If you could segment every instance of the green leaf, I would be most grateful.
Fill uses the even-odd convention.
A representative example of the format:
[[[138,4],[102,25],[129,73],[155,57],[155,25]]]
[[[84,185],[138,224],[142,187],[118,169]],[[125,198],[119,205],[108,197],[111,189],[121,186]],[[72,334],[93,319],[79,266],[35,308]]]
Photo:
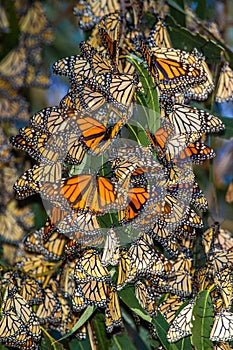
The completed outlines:
[[[173,1],[175,0],[169,0],[168,3],[170,7],[170,12],[171,16],[173,16],[180,25],[185,26],[186,24],[186,14],[184,8],[184,0],[179,0]]]
[[[136,125],[131,124],[127,124],[124,126],[128,129],[128,133],[127,137],[131,140],[135,140],[139,145],[148,146],[150,143],[147,135],[144,129],[140,124],[139,122],[135,122]]]
[[[214,315],[213,310],[213,306],[208,289],[200,292],[197,298],[196,298],[193,310],[192,330],[191,342],[195,347],[196,350],[209,349],[213,349],[213,343],[209,340]]]
[[[127,287],[118,292],[118,294],[121,300],[134,312],[140,317],[144,320],[148,322],[151,322],[152,318],[148,315],[139,303],[138,300],[135,295],[134,291],[132,287]]]
[[[92,322],[97,340],[98,346],[98,350],[104,350],[109,349],[111,348],[112,340],[109,336],[108,338],[105,327],[105,322],[103,313],[97,313],[93,319]]]
[[[88,306],[83,313],[78,321],[74,326],[71,331],[66,334],[66,335],[59,339],[59,341],[63,340],[70,336],[74,333],[81,327],[82,327],[91,316],[94,312],[95,311],[95,307],[93,306]]]
[[[138,122],[142,124],[143,128],[148,128],[151,132],[155,132],[160,126],[160,111],[158,95],[155,85],[151,76],[149,73],[145,63],[142,59],[132,54],[126,57],[135,67],[141,83],[143,88],[143,92],[138,90],[137,95],[137,101],[140,106],[138,106],[138,115],[133,118],[138,120]]]
[[[191,342],[190,341],[190,337],[186,337],[182,339],[175,343],[169,343],[167,340],[167,334],[169,327],[169,325],[161,313],[158,310],[158,313],[156,317],[152,319],[152,324],[155,326],[157,335],[162,344],[166,350],[192,350]]]
[[[113,343],[111,349],[112,350],[126,350],[124,349],[131,350],[137,350],[138,348],[134,345],[126,331],[121,334],[122,335],[117,335],[113,336]],[[106,350],[106,347],[105,348]]]
[[[61,344],[57,341],[42,327],[41,327],[43,334],[43,340],[41,346],[42,350],[65,350],[62,344]]]
[[[87,338],[83,340],[79,340],[75,338],[70,341],[69,342],[69,350],[92,350],[90,342],[88,336]]]
[[[225,49],[224,45],[220,42],[216,42],[206,39],[204,36],[197,33],[193,34],[188,29],[177,24],[171,16],[168,16],[166,22],[168,26],[169,34],[174,48],[188,51],[192,51],[195,46],[199,52],[203,53],[206,58],[207,63],[219,63],[221,59],[221,52]]]

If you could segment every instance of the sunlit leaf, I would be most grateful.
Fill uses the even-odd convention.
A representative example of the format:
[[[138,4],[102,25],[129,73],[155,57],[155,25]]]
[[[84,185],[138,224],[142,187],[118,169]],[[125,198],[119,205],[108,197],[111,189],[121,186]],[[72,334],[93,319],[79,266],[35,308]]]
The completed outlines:
[[[160,110],[159,105],[158,94],[155,85],[151,76],[148,71],[147,67],[142,59],[132,54],[126,57],[135,67],[144,91],[137,91],[137,103],[141,106],[138,106],[138,114],[137,119],[142,125],[144,127],[148,128],[151,132],[155,132],[160,126]]]
[[[200,350],[204,349],[213,348],[213,344],[209,338],[214,315],[213,310],[213,306],[208,289],[200,292],[197,298],[196,298],[193,310],[193,318],[191,322],[193,326],[192,327],[192,332],[191,341],[194,346],[196,350]]]

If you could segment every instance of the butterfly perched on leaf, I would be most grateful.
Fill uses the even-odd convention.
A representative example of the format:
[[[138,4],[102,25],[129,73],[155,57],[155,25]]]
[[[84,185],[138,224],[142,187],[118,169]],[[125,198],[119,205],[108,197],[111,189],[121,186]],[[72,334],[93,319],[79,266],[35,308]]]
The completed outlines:
[[[210,335],[210,339],[213,341],[223,342],[225,341],[229,341],[233,339],[233,313],[227,310],[222,310],[221,312],[216,315],[215,314],[214,322]]]
[[[192,314],[194,303],[192,299],[187,305],[183,307],[181,311],[175,317],[171,323],[167,334],[167,340],[170,342],[175,342],[184,337],[191,334],[191,324]]]

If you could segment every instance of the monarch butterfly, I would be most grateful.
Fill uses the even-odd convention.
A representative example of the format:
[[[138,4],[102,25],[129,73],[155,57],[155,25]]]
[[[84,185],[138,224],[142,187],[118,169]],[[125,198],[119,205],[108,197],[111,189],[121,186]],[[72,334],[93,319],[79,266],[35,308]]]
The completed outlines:
[[[0,30],[3,32],[7,33],[9,30],[9,26],[10,28],[9,22],[7,16],[6,10],[5,10],[4,6],[1,5],[0,8]]]
[[[227,309],[229,309],[231,305],[232,301],[233,288],[232,283],[232,277],[230,268],[226,267],[219,273],[218,272],[216,273],[214,278],[214,282],[220,292],[224,303],[224,307]]]
[[[164,125],[165,126],[158,129],[154,135],[148,132],[147,133],[153,147],[157,153],[158,157],[161,159],[165,158],[167,162],[171,162],[173,160],[176,162],[180,161],[181,162],[187,161],[187,162],[191,161],[196,163],[200,163],[205,160],[213,158],[215,154],[213,150],[202,142],[196,141],[187,145],[188,141],[188,138],[186,134],[178,134],[173,137],[172,134],[173,127]],[[171,138],[168,137],[171,136]]]
[[[49,208],[51,209],[50,210],[46,208],[49,216],[48,217],[43,228],[43,241],[46,242],[54,231],[55,231],[57,223],[58,223],[64,219],[64,218],[67,214],[68,213],[60,208],[60,207],[53,206]]]
[[[90,211],[97,214],[102,214],[111,208],[115,208],[123,206],[127,198],[127,193],[123,194],[123,189],[118,186],[106,178],[101,176],[81,174],[64,180],[58,181],[54,184],[49,183],[45,183],[40,187],[40,192],[43,197],[53,202],[57,205],[61,206],[66,210],[70,208],[73,210],[83,210]],[[128,190],[127,189],[124,185],[124,190]]]
[[[0,98],[0,106],[1,120],[15,120],[17,117],[17,120],[27,120],[29,117],[28,107],[28,103],[26,101],[23,97],[19,95],[15,97],[11,98],[10,98],[3,95]]]
[[[233,100],[233,72],[229,65],[229,62],[226,62],[221,69],[215,95],[215,101],[219,103],[226,102]]]
[[[32,278],[34,277],[41,283],[43,283],[47,277],[47,275],[53,271],[55,267],[56,262],[48,262],[43,255],[36,255],[32,256],[31,254],[24,254],[26,255],[21,258],[17,260],[19,260],[16,265],[19,268],[26,273],[30,274]]]
[[[233,313],[229,311],[225,310],[222,310],[221,312],[216,315],[215,314],[214,322],[210,335],[210,339],[213,341],[219,341],[217,342],[225,341],[229,341],[233,339]]]
[[[120,244],[118,233],[117,234],[116,230],[110,229],[107,233],[106,235],[105,242],[101,259],[101,263],[103,266],[114,265],[112,266],[117,265],[120,258],[120,252],[119,248]]]
[[[24,276],[22,279],[18,278],[17,281],[18,292],[22,297],[24,299],[28,302],[29,305],[32,305],[37,304],[42,301],[43,295],[42,290],[38,282],[34,279],[27,276]]]
[[[207,99],[209,94],[211,93],[214,87],[213,81],[213,77],[211,72],[207,64],[204,60],[201,60],[201,64],[204,70],[207,80],[203,83],[199,84],[196,86],[192,87],[186,92],[185,93],[185,97],[189,99],[197,100],[202,101]]]
[[[78,100],[74,95],[72,98],[75,102],[75,104],[66,103],[67,106],[76,109],[84,108],[82,109],[86,110],[93,110],[98,108],[102,106],[106,102],[112,103],[114,107],[115,106],[122,111],[126,111],[131,104],[133,100],[136,87],[138,83],[135,77],[130,74],[112,74],[109,78],[104,87],[99,84],[94,83],[87,80],[85,83],[87,87],[82,87],[78,94]],[[95,101],[91,101],[91,98],[95,98],[97,102],[97,107],[92,108]]]
[[[154,27],[151,31],[147,40],[148,43],[151,48],[156,47],[161,47],[172,48],[172,44],[167,30],[165,22],[162,18],[158,17],[158,21],[156,23]]]
[[[149,198],[150,196],[146,188],[147,187],[133,187],[128,190],[128,203],[125,209],[123,210],[118,211],[118,216],[119,222],[123,224],[133,220],[134,219],[139,215],[142,209]]]
[[[62,161],[66,158],[70,157],[69,148],[73,141],[69,139],[68,129],[66,136],[62,136],[62,132],[51,135],[26,127],[19,130],[20,134],[16,136],[12,136],[10,140],[11,144],[15,147],[27,151],[35,160],[46,163],[53,163],[57,162]]]
[[[44,228],[41,229],[32,233],[28,236],[25,238],[24,243],[26,250],[39,253],[43,255],[50,260],[58,260],[60,259],[64,249],[67,239],[62,235],[55,231],[54,231],[46,241],[47,242],[43,242],[43,238]]]
[[[175,342],[184,337],[191,334],[191,327],[192,313],[194,305],[194,300],[191,300],[179,313],[171,323],[167,334],[167,340],[170,342]]]
[[[70,109],[82,111],[87,112],[94,111],[98,109],[108,102],[108,100],[106,94],[103,94],[103,91],[99,92],[94,89],[83,84],[82,84],[79,90],[75,89],[70,89],[70,90],[66,96],[60,101],[60,108],[63,109]]]
[[[206,81],[206,76],[205,76],[203,67],[200,64],[200,57],[194,52],[190,54],[184,51],[176,49],[171,48],[159,47],[148,48],[142,41],[141,45],[141,49],[150,71],[155,81],[159,88],[161,93],[161,97],[166,96],[168,92],[173,94],[179,92],[185,91],[188,87],[197,85]]]
[[[128,61],[127,60],[126,58],[120,56],[119,59],[118,69],[121,74],[128,74],[134,76],[135,76],[135,72],[136,72],[134,65]],[[138,84],[138,88],[140,83],[140,81]]]
[[[85,280],[91,279],[91,280],[95,279],[96,280],[104,281],[109,279],[110,277],[109,273],[106,267],[102,266],[100,257],[98,251],[91,249],[89,249],[85,251],[79,259],[75,267],[75,269],[74,276],[77,282],[77,283],[82,282],[84,282],[79,277],[79,272],[83,272],[86,276]]]
[[[162,253],[158,252],[155,253],[155,258],[150,268],[146,270],[148,271],[145,273],[156,278],[161,275],[170,273],[174,271],[174,267],[170,260],[167,259]],[[167,247],[170,245],[168,244],[165,246]],[[168,249],[167,249],[168,251],[170,250]]]
[[[62,313],[61,305],[57,297],[56,292],[55,293],[49,285],[48,287],[44,288],[43,291],[44,297],[43,301],[39,304],[37,310],[36,309],[36,314],[41,324],[43,324],[47,322],[50,322],[54,324],[59,324],[61,320],[61,311]]]
[[[172,273],[167,277],[167,285],[170,292],[175,293],[178,295],[182,296],[186,296],[191,294],[192,292],[192,278],[191,274],[186,271],[176,271]]]
[[[40,151],[42,151],[43,153],[44,148],[44,144],[47,140],[47,135],[41,135],[40,144],[41,148],[36,147],[33,143],[34,143],[33,137],[37,138],[38,134],[37,136],[30,128],[31,136],[31,140],[29,141],[27,136],[29,135],[22,133],[26,130],[21,129],[19,134],[15,136],[11,136],[10,141],[13,147],[20,149],[27,152],[30,156],[36,160],[40,160],[41,155]],[[28,131],[29,128],[24,128]]]
[[[111,14],[110,14],[103,17],[99,23],[99,31],[102,42],[106,49],[107,49],[109,56],[113,63],[117,65],[119,60],[119,47],[120,23],[121,19],[118,13],[116,12]]]
[[[89,281],[87,280],[83,282],[78,283],[78,284],[76,288],[75,294],[79,295],[84,299],[85,303],[89,305],[93,305],[99,307],[103,307],[105,306],[107,302],[109,297],[108,292],[108,283],[105,281],[99,281],[94,279]]]
[[[113,70],[112,66],[109,60],[105,59],[102,55],[89,44],[84,42],[80,46],[82,51],[84,55],[80,56],[81,55],[67,57],[60,60],[53,64],[53,70],[56,74],[65,75],[69,76],[71,85],[77,86],[85,79],[93,81],[104,86]],[[82,57],[85,56],[86,58]]]
[[[26,49],[23,47],[19,47],[10,51],[4,58],[0,63],[0,77],[3,78],[11,83],[14,88],[18,88],[23,86],[26,73],[27,63],[27,58]]]
[[[216,221],[216,223],[203,232],[202,239],[202,243],[206,254],[207,254],[212,250],[214,241],[215,241],[215,237],[217,236],[217,232],[219,231],[219,225]]]
[[[115,285],[111,285],[108,292],[109,294],[109,300],[106,305],[105,314],[105,323],[107,332],[110,333],[112,332],[114,327],[121,327],[124,325],[123,324],[118,296]]]
[[[19,24],[21,32],[34,36],[40,35],[46,28],[47,30],[48,22],[45,16],[44,11],[42,7],[42,4],[38,2],[34,3],[33,3],[27,11],[27,13],[20,18]]]
[[[89,78],[90,79],[94,77],[94,72],[92,71],[90,63],[83,56],[79,55],[74,55],[76,56],[71,56],[65,57],[55,62],[52,67],[53,69],[53,73],[66,76],[72,75],[76,76],[77,74],[77,82],[79,77],[81,82],[81,77]]]
[[[165,318],[168,323],[172,323],[170,322],[173,321],[180,307],[184,302],[184,300],[182,297],[175,295],[173,295],[169,297],[160,304],[158,308],[159,310]]]
[[[167,229],[163,222],[156,222],[150,232],[151,235],[152,233],[153,238],[160,243],[168,254],[174,257],[175,256],[177,256],[180,250],[180,248],[175,238],[170,238],[170,230]],[[168,238],[169,236],[169,240]]]
[[[157,312],[156,298],[150,294],[149,290],[148,292],[148,287],[141,281],[140,280],[136,282],[135,287],[135,294],[139,302],[144,309],[152,316],[156,316]]]
[[[72,121],[72,117],[76,117],[79,113],[76,111],[69,109],[68,110],[60,109],[59,107],[53,106],[55,107],[51,107],[45,108],[36,113],[32,116],[31,117],[29,123],[29,128],[31,128],[46,134],[54,134],[58,132],[69,131],[69,125],[67,119],[71,119]]]
[[[118,10],[120,10],[120,3],[118,1],[105,2],[107,1],[101,1],[101,3],[96,3],[89,0],[86,1],[78,4],[74,7],[74,14],[80,17],[81,17],[79,24],[80,24],[80,28],[84,29],[85,30],[90,29],[98,22],[101,17]]]
[[[92,213],[87,212],[85,213],[80,213],[72,212],[74,213],[67,214],[62,221],[57,224],[57,230],[62,233],[73,239],[78,241],[82,244],[86,244],[93,245],[98,237],[100,240],[98,243],[99,245],[101,240],[103,241],[103,236],[101,232],[101,228],[97,220],[97,216]]]
[[[117,286],[117,290],[121,290],[126,284],[128,281],[130,275],[131,277],[131,281],[134,277],[135,276],[136,278],[136,268],[131,269],[131,261],[128,253],[125,249],[120,252],[120,256],[118,268]]]
[[[228,252],[217,249],[215,249],[211,252],[209,252],[208,259],[208,260],[210,264],[213,268],[215,273],[221,273],[221,271],[225,268],[229,266],[231,267],[233,263],[233,251],[228,251]]]
[[[189,237],[191,239],[196,238],[196,232],[195,228],[183,222],[175,229],[175,233],[178,238],[183,237]]]
[[[149,271],[153,263],[157,256],[154,249],[141,237],[140,237],[135,241],[133,242],[128,250],[128,256],[131,261],[131,268],[134,272],[134,268],[136,270],[137,274],[141,274],[144,272]]]
[[[232,250],[233,248],[233,239],[229,231],[219,228],[219,230],[214,242],[215,246],[218,246],[225,250]]]
[[[175,134],[180,134],[187,133],[185,134],[194,133],[198,133],[199,137],[200,137],[202,133],[216,133],[224,130],[224,125],[220,119],[202,110],[198,110],[197,108],[188,106],[181,104],[173,104],[170,108],[168,105],[168,110],[165,114],[165,119],[174,126],[174,130]]]
[[[35,315],[31,307],[27,302],[17,291],[17,289],[11,281],[6,288],[3,298],[2,307],[2,317],[0,323],[0,338],[2,338],[4,342],[11,344],[11,342],[17,345],[25,341],[26,336],[30,336],[32,340],[36,342],[40,340],[41,336],[41,330],[39,324],[38,319]],[[21,338],[17,336],[23,331],[23,336]]]
[[[190,226],[195,228],[199,228],[203,227],[203,222],[200,216],[191,208],[189,208],[186,213],[182,221],[184,225]]]
[[[214,350],[231,350],[230,345],[229,343],[222,342],[218,344],[214,347]]]
[[[195,182],[193,186],[193,193],[191,202],[194,206],[196,208],[202,211],[206,211],[208,208],[208,203],[206,198],[199,186],[196,182]]]
[[[175,259],[173,263],[173,267],[175,271],[186,271],[190,273],[191,273],[192,264],[192,260],[190,258],[186,257],[184,253],[180,253],[176,259]]]
[[[126,121],[123,118],[116,123],[115,125],[111,126],[106,126],[95,119],[91,117],[86,116],[76,120],[76,125],[81,133],[80,138],[80,142],[85,149],[97,154],[104,152],[111,143],[114,138],[115,138],[119,131]]]
[[[24,172],[19,178],[14,185],[14,189],[16,192],[16,198],[21,199],[27,198],[27,197],[40,192],[41,185],[40,182],[44,182],[48,181],[55,182],[60,179],[61,179],[62,175],[62,164],[58,162],[53,164],[45,164],[41,163],[41,165],[35,165],[31,168]]]

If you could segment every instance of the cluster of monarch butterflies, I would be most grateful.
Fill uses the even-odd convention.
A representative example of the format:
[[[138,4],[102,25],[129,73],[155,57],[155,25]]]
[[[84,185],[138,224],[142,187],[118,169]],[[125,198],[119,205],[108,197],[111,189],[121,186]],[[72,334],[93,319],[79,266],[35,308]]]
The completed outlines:
[[[232,297],[232,240],[229,234],[216,225],[203,231],[203,222],[199,212],[207,211],[207,201],[196,180],[191,163],[201,163],[215,156],[214,150],[204,143],[207,134],[221,132],[224,128],[222,121],[211,114],[184,103],[191,99],[205,100],[213,88],[213,79],[203,56],[195,50],[191,53],[173,48],[164,22],[160,17],[146,39],[139,30],[143,11],[154,7],[145,2],[145,9],[132,1],[135,29],[124,34],[123,29],[130,19],[120,16],[120,1],[104,2],[103,8],[90,1],[80,1],[74,11],[81,19],[81,24],[86,30],[95,24],[94,34],[88,41],[80,43],[80,54],[63,58],[53,64],[53,69],[56,74],[67,76],[70,82],[69,90],[58,106],[45,108],[31,116],[28,126],[20,129],[18,134],[10,139],[11,144],[16,148],[27,152],[35,161],[34,166],[23,173],[13,186],[19,200],[39,193],[47,205],[49,216],[44,227],[27,235],[20,244],[14,271],[6,271],[2,267],[2,299],[0,327],[0,340],[6,344],[21,349],[39,349],[42,325],[47,329],[54,329],[65,335],[73,328],[89,305],[104,311],[106,330],[110,333],[123,327],[123,321],[118,293],[126,287],[134,288],[137,301],[152,318],[161,313],[169,325],[167,336],[168,342],[175,342],[191,334],[193,319],[192,315],[200,291],[210,289],[210,297],[215,310],[210,337],[213,342],[223,342],[233,339],[233,315],[230,310]],[[125,58],[131,52],[139,57],[151,77],[159,95],[161,120],[160,125],[154,133],[146,128],[148,146],[142,146],[123,139],[125,130],[133,123],[135,103],[138,93],[146,95],[146,88],[131,61]],[[203,264],[195,266],[193,250],[199,239],[204,259]],[[74,333],[80,339],[85,339],[87,331],[85,324]],[[96,170],[90,167],[97,157]],[[232,93],[224,98],[224,102],[232,98]]]
[[[26,87],[36,87],[45,88],[49,86],[49,79],[48,74],[43,67],[43,45],[51,44],[53,37],[53,32],[45,15],[44,10],[40,1],[35,1],[31,4],[28,2],[16,1],[10,10],[6,5],[0,5],[0,33],[3,45],[5,45],[0,52],[1,57],[0,66],[0,120],[8,121],[23,120],[27,120],[29,116],[29,107],[27,102],[19,90]],[[15,29],[16,23],[13,21],[17,21],[19,29],[19,38],[16,46],[11,48],[9,42],[14,42]],[[8,48],[8,52],[4,52],[3,48]]]
[[[1,185],[2,193],[0,204],[1,208],[0,219],[1,228],[0,239],[2,241],[3,255],[8,257],[8,261],[12,263],[14,262],[18,244],[26,232],[33,228],[34,224],[34,216],[29,206],[24,204],[18,204],[14,198],[12,191],[12,187],[18,176],[18,165],[25,162],[25,155],[13,153],[8,141],[9,136],[15,133],[14,128],[14,123],[19,122],[24,123],[29,117],[29,105],[22,93],[22,89],[33,87],[45,88],[49,86],[49,81],[48,72],[44,71],[43,66],[43,46],[51,44],[53,37],[52,29],[47,19],[42,5],[40,1],[27,2],[17,1],[11,4],[0,4],[0,34],[1,38],[0,61],[0,153],[1,157],[0,168]],[[22,166],[20,166],[20,173],[22,170]]]

